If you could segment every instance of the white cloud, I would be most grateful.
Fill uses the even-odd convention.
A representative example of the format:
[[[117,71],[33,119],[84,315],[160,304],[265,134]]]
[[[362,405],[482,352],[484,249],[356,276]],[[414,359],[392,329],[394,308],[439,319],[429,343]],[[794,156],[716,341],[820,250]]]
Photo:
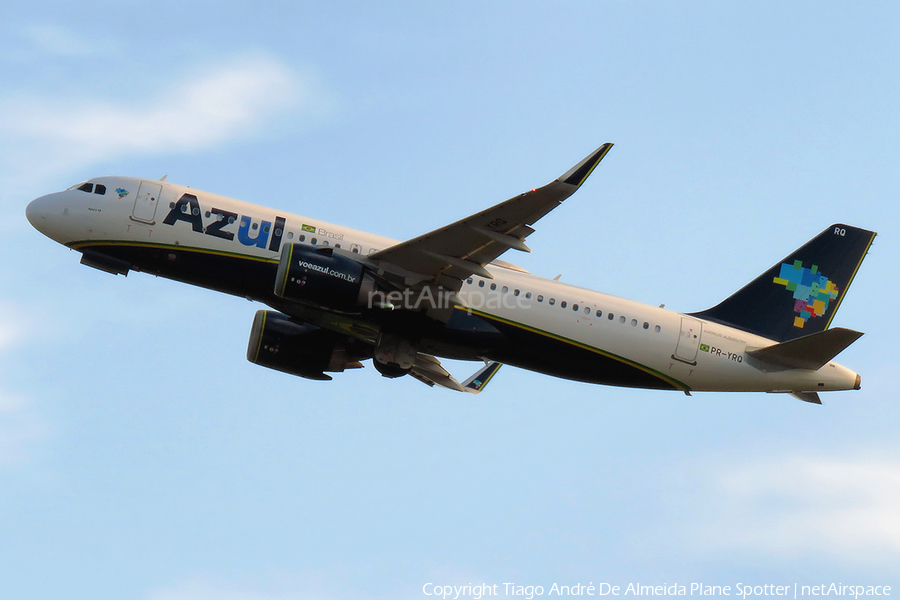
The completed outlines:
[[[154,93],[138,100],[123,97],[123,89],[131,88],[125,80],[103,86],[104,97],[79,100],[64,92],[51,98],[22,95],[0,98],[0,132],[7,140],[3,163],[20,177],[22,172],[42,176],[69,171],[92,163],[128,155],[148,155],[201,150],[258,132],[289,111],[311,121],[321,116],[324,103],[314,78],[297,74],[279,61],[267,56],[246,56],[211,66],[195,67],[192,75],[167,79],[153,85]],[[152,85],[151,78],[143,78],[142,85]]]
[[[153,593],[149,596],[149,600],[276,600],[276,596],[265,595],[252,592],[230,591],[194,583],[186,584],[170,590],[166,590]],[[279,596],[277,600],[287,600],[286,596]]]
[[[849,557],[858,561],[896,559],[900,552],[900,459],[891,457],[832,458],[775,458],[729,470],[700,485],[704,507],[701,522],[690,523],[690,537],[710,549],[730,548],[764,552],[769,555],[798,556],[824,555],[845,560]]]
[[[245,587],[234,584],[218,584],[198,579],[192,579],[178,584],[170,589],[153,592],[147,595],[147,600],[325,600],[325,596],[294,591],[264,592],[241,590],[236,588]]]
[[[26,448],[28,444],[47,435],[47,428],[32,411],[26,398],[18,394],[10,392],[3,385],[0,389],[0,467],[17,464],[26,459]],[[17,309],[7,304],[0,303],[0,358],[4,357],[24,335],[25,327]]]
[[[18,327],[13,324],[11,317],[14,310],[4,305],[0,305],[0,353],[7,349],[13,342],[18,334]]]
[[[45,54],[68,57],[78,57],[107,52],[115,48],[107,41],[98,41],[95,36],[87,35],[79,35],[63,27],[51,24],[30,24],[21,28],[20,33],[24,39]]]
[[[306,571],[301,568],[299,573],[276,575],[269,571],[249,582],[228,581],[214,576],[197,576],[179,582],[167,589],[151,591],[145,596],[146,600],[335,600],[339,598],[389,598],[393,600],[401,600],[405,598],[422,598],[420,582],[399,592],[389,589],[382,592],[360,591],[351,580],[347,580],[346,575],[338,572],[326,573],[319,571]]]
[[[12,396],[0,388],[0,467],[14,466],[27,461],[28,457],[27,446],[48,435],[48,427],[42,423],[21,397]]]

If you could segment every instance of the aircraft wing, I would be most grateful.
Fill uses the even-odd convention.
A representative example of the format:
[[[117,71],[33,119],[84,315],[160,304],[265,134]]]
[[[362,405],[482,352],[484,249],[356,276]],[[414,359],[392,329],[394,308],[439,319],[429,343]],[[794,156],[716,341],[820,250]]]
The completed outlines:
[[[462,281],[473,274],[492,279],[492,275],[484,267],[510,248],[530,252],[523,240],[535,230],[531,226],[577,190],[612,147],[613,143],[606,143],[592,153],[556,180],[544,186],[525,193],[449,225],[377,252],[367,258],[380,269],[404,277],[407,286],[429,281],[458,290]]]

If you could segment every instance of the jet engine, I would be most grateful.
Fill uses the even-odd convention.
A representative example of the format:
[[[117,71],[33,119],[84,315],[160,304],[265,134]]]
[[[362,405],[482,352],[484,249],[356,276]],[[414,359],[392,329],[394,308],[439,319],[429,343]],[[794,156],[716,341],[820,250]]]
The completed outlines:
[[[333,379],[324,372],[341,372],[346,369],[364,367],[358,360],[369,357],[351,348],[351,341],[331,332],[306,323],[298,322],[279,312],[260,310],[255,315],[249,341],[247,358],[252,363],[306,378],[318,380],[328,380]]]
[[[274,293],[278,296],[290,300],[311,302],[319,305],[341,309],[351,309],[355,307],[367,305],[370,295],[375,289],[375,282],[359,262],[335,252],[332,247],[314,248],[305,244],[294,243],[283,247],[275,282]]]

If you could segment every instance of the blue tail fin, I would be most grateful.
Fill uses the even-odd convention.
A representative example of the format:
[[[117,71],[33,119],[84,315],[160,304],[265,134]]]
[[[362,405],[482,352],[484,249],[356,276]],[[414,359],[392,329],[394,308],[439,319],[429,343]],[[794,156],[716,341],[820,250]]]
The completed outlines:
[[[828,328],[875,236],[874,232],[836,223],[740,290],[713,308],[691,315],[700,318],[727,325],[781,342],[823,331]]]

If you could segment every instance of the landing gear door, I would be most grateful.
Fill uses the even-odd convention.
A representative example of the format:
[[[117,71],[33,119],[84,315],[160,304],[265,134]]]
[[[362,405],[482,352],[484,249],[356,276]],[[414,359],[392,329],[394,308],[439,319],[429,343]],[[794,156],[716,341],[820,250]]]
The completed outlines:
[[[699,348],[701,333],[702,335],[702,321],[687,317],[682,317],[681,322],[681,329],[675,352],[673,358],[692,365],[696,364],[696,359]]]
[[[144,223],[153,224],[158,204],[162,186],[157,183],[142,181],[136,197],[132,215],[132,219]]]

